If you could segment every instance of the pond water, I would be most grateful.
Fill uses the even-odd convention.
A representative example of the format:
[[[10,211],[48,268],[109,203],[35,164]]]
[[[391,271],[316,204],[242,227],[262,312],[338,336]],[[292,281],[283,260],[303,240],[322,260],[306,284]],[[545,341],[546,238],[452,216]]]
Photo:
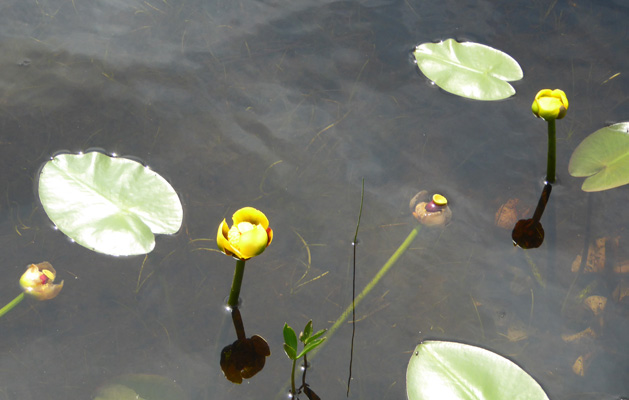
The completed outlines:
[[[282,351],[282,327],[286,321],[298,331],[311,318],[316,329],[330,327],[351,301],[352,247],[364,178],[365,191],[356,262],[356,286],[361,291],[412,230],[415,222],[408,210],[409,199],[422,188],[448,196],[454,217],[445,229],[424,229],[402,258],[357,308],[351,399],[405,399],[405,370],[413,348],[423,339],[452,339],[486,347],[511,358],[533,375],[554,399],[614,399],[629,395],[629,314],[627,298],[618,301],[613,292],[629,278],[609,272],[628,259],[626,202],[629,187],[587,195],[566,169],[570,154],[585,136],[609,123],[624,121],[629,114],[627,70],[629,5],[623,1],[430,1],[122,0],[4,0],[0,6],[0,236],[2,275],[0,299],[4,304],[18,294],[17,281],[27,263],[51,261],[66,286],[54,301],[22,304],[0,320],[0,399],[89,399],[97,388],[118,375],[133,373],[157,374],[176,381],[190,399],[285,399],[291,364]],[[80,151],[94,147],[140,158],[172,183],[185,205],[184,226],[176,236],[158,237],[156,249],[147,256],[114,258],[87,251],[53,229],[33,190],[39,167],[59,150]],[[264,254],[248,262],[242,290],[242,316],[248,337],[256,333],[267,340],[272,353],[261,373],[237,386],[227,381],[219,368],[220,350],[236,338],[223,306],[236,262],[214,250],[217,224],[243,206],[254,206],[267,214],[276,237]],[[416,70],[410,52],[416,44],[450,38],[479,42],[507,52],[521,64],[525,78],[514,84],[517,94],[508,100],[488,103],[462,99],[434,87]],[[558,122],[558,178],[542,221],[547,235],[541,248],[525,251],[512,245],[510,230],[494,226],[494,217],[501,205],[511,198],[532,209],[541,193],[546,159],[546,124],[531,115],[532,98],[541,88],[563,88],[571,101],[567,117]],[[311,362],[307,381],[323,400],[345,397],[350,352],[351,324],[343,324]],[[607,237],[607,272],[575,275],[570,268],[585,244]],[[585,309],[578,297],[586,289],[609,300],[601,320]],[[562,336],[580,332],[591,326],[597,336],[571,342]],[[580,355],[586,359],[584,377],[573,373],[573,365]]]

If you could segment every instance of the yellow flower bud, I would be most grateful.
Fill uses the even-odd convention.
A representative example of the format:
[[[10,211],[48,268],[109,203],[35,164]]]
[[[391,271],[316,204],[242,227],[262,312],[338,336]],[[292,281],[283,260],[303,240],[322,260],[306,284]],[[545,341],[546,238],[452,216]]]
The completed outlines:
[[[56,297],[63,287],[63,281],[59,284],[53,284],[56,276],[56,271],[49,262],[43,262],[38,264],[32,264],[28,266],[26,271],[21,277],[19,282],[24,293],[40,301],[52,299],[52,298]]]
[[[569,104],[565,93],[559,89],[552,90],[548,89],[543,89],[537,93],[537,94],[532,105],[532,111],[534,115],[545,120],[550,120],[561,119],[566,115]]]
[[[269,222],[265,215],[257,209],[250,207],[246,207],[236,211],[233,216],[233,224],[230,229],[224,219],[219,226],[217,236],[217,246],[225,254],[244,260],[251,258],[260,254],[270,245],[273,237],[273,231],[269,226]]]

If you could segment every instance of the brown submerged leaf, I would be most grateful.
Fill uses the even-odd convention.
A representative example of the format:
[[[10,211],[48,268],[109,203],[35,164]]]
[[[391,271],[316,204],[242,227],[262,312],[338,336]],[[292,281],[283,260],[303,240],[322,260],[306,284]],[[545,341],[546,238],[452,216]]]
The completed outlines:
[[[584,339],[591,339],[596,338],[597,334],[590,326],[582,331],[571,335],[565,334],[562,335],[562,339],[567,343],[580,341]]]
[[[518,220],[524,218],[530,211],[531,207],[523,207],[519,206],[519,199],[513,198],[506,201],[498,210],[495,215],[495,225],[501,228],[506,229],[511,229],[516,224]]]

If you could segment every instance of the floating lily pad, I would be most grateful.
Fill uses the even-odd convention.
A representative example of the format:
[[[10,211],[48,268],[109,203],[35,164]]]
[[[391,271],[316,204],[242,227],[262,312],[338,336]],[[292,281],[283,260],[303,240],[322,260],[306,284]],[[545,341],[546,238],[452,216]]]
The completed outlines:
[[[417,346],[412,356],[407,369],[407,395],[409,400],[429,400],[438,399],[461,400],[500,400],[511,399],[548,400],[547,396],[539,384],[529,375],[513,362],[493,352],[477,347],[460,343],[439,341],[425,341]]]
[[[485,45],[471,42],[458,42],[453,39],[448,39],[438,43],[425,43],[417,46],[414,53],[418,66],[425,76],[443,89],[456,95],[477,100],[498,100],[507,98],[515,94],[515,90],[508,82],[523,79],[523,72],[518,63],[509,55],[501,51]]]
[[[45,164],[39,177],[39,196],[46,213],[56,226],[69,237],[86,248],[98,252],[113,255],[132,255],[149,253],[154,248],[155,242],[154,234],[172,234],[177,232],[182,224],[183,210],[178,195],[167,181],[155,172],[138,162],[126,158],[112,157],[99,152],[91,152],[83,154],[59,154]]]
[[[600,129],[586,137],[573,152],[569,164],[569,173],[576,177],[587,177],[582,186],[582,190],[589,192],[606,190],[624,185],[629,183],[629,122],[623,122]]]

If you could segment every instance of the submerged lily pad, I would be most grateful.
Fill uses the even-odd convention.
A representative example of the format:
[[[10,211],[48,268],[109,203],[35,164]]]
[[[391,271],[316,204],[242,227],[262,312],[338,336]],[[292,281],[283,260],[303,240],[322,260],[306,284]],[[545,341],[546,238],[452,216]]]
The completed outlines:
[[[477,100],[498,100],[507,98],[515,94],[515,89],[507,82],[523,79],[523,72],[518,63],[509,55],[501,51],[485,45],[471,42],[458,42],[453,39],[448,39],[438,43],[424,43],[416,47],[414,54],[418,66],[424,75],[444,90],[459,96]]]
[[[438,399],[461,400],[496,400],[513,399],[548,400],[547,396],[539,384],[528,374],[513,362],[493,352],[477,347],[461,343],[438,341],[425,341],[417,346],[407,368],[407,395],[409,400],[429,400]]]
[[[126,158],[112,157],[99,152],[91,152],[83,154],[59,154],[45,164],[39,177],[39,196],[46,213],[56,226],[69,237],[86,248],[98,252],[113,255],[132,255],[149,253],[154,248],[155,242],[154,234],[172,234],[177,232],[182,224],[183,210],[178,195],[167,181],[155,172],[138,162]]]
[[[589,192],[606,190],[624,185],[629,183],[629,122],[623,122],[600,129],[586,137],[573,152],[569,164],[569,173],[576,177],[587,177],[582,186],[582,190]]]
[[[171,379],[156,375],[142,374],[131,374],[118,377],[98,389],[94,396],[94,400],[186,400],[187,397],[181,388]]]

